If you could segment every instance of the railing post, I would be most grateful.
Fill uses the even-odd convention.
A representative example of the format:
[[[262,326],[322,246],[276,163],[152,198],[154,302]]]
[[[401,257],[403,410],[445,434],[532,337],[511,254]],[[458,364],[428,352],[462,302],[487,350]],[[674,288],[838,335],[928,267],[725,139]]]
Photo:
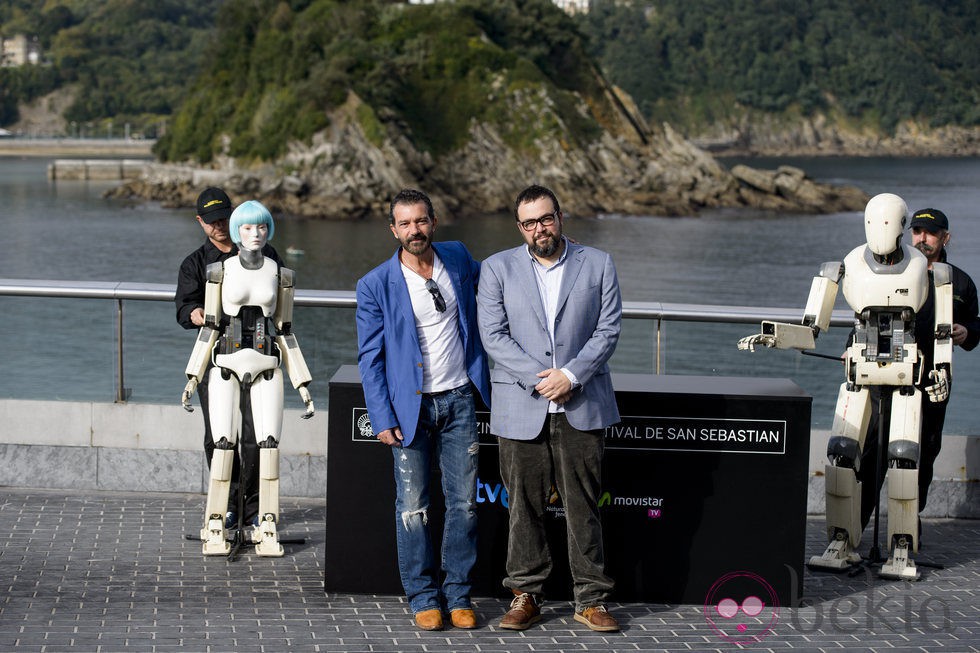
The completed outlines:
[[[117,382],[115,396],[115,403],[125,403],[128,397],[124,382],[124,353],[123,342],[124,338],[123,331],[123,299],[116,298],[116,378]]]
[[[656,374],[661,375],[661,337],[663,320],[657,318],[656,323],[656,333],[655,356],[654,364]]]

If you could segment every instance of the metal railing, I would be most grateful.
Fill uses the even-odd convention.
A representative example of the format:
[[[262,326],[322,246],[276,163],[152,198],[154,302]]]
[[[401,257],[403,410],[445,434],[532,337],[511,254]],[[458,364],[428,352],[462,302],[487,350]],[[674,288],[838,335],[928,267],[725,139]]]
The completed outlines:
[[[124,301],[154,301],[173,302],[176,288],[174,284],[158,284],[119,282],[97,282],[50,280],[6,279],[0,278],[0,296],[90,299],[111,300],[115,302],[115,401],[125,402],[127,394],[124,383],[123,331]],[[662,327],[664,322],[692,322],[738,324],[757,324],[763,320],[799,323],[803,309],[623,301],[623,315],[625,319],[653,320],[657,322],[654,338],[654,370],[659,375],[662,369]],[[355,291],[296,289],[295,306],[325,308],[356,308]],[[853,313],[840,310],[833,313],[831,326],[850,326],[853,322]]]

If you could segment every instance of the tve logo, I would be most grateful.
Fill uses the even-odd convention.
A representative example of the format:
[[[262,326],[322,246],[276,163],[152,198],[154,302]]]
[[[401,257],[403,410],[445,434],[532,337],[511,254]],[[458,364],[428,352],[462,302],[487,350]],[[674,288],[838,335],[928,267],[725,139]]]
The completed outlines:
[[[476,487],[476,499],[477,503],[495,503],[499,502],[504,508],[509,508],[509,499],[507,490],[502,483],[486,483],[477,478]]]

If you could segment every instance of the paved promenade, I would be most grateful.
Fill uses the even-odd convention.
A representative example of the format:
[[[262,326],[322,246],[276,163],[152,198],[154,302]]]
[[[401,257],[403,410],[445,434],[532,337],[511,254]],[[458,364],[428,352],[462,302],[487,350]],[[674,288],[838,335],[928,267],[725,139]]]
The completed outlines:
[[[204,497],[182,494],[78,493],[0,488],[0,651],[362,651],[394,652],[453,651],[883,651],[980,652],[980,520],[929,520],[924,525],[924,547],[918,558],[945,565],[945,569],[923,569],[923,579],[916,583],[878,581],[877,577],[805,573],[803,604],[750,618],[739,613],[728,625],[744,621],[744,635],[731,628],[727,640],[708,623],[701,605],[611,604],[624,627],[621,633],[595,634],[573,621],[569,603],[545,603],[543,622],[522,633],[502,630],[495,625],[508,604],[501,596],[474,601],[482,627],[474,631],[418,632],[402,597],[323,594],[324,501],[312,499],[283,499],[283,537],[307,537],[305,545],[288,545],[285,558],[259,559],[249,547],[236,561],[201,557],[199,544],[183,537],[198,530]],[[807,553],[819,553],[823,547],[823,519],[808,520]],[[732,641],[762,632],[762,639],[741,645]],[[353,558],[345,564],[370,566],[371,561]],[[765,534],[733,533],[731,537],[761,537]]]

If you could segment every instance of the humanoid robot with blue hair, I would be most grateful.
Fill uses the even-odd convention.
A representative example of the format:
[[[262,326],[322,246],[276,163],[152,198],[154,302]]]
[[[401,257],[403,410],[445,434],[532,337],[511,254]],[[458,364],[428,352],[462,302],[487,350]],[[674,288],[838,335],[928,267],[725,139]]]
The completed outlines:
[[[206,510],[201,536],[203,555],[227,555],[232,548],[226,539],[225,514],[230,488],[231,474],[241,423],[240,397],[243,390],[250,392],[256,438],[259,448],[259,519],[250,536],[259,556],[283,556],[276,527],[279,521],[279,445],[283,412],[282,362],[306,406],[303,418],[313,417],[314,408],[308,386],[312,378],[291,328],[295,274],[289,268],[278,268],[276,262],[263,256],[261,249],[274,234],[274,223],[270,212],[255,200],[244,202],[232,212],[229,225],[230,235],[239,248],[238,255],[208,266],[204,313],[205,318],[186,369],[188,380],[181,398],[185,410],[192,411],[191,401],[195,388],[212,361],[208,381],[210,389],[210,420],[215,446],[211,467]]]
[[[824,263],[818,276],[814,278],[801,325],[764,321],[760,333],[739,340],[738,348],[752,350],[756,345],[805,351],[814,348],[816,335],[828,328],[839,286],[854,314],[854,337],[843,358],[846,380],[840,387],[827,453],[829,463],[825,468],[826,496],[826,528],[829,544],[822,555],[810,558],[809,567],[843,571],[862,560],[855,551],[861,540],[861,484],[857,478],[871,412],[871,387],[892,395],[887,447],[888,512],[888,559],[878,572],[881,577],[897,579],[918,579],[918,571],[910,555],[918,550],[918,474],[923,390],[931,402],[942,402],[948,397],[952,352],[953,299],[950,266],[934,262],[932,279],[935,295],[935,339],[932,369],[927,370],[915,338],[915,315],[927,301],[930,281],[927,258],[918,250],[901,242],[908,214],[906,203],[897,195],[886,193],[870,198],[863,215],[867,243],[854,248],[842,262]]]

